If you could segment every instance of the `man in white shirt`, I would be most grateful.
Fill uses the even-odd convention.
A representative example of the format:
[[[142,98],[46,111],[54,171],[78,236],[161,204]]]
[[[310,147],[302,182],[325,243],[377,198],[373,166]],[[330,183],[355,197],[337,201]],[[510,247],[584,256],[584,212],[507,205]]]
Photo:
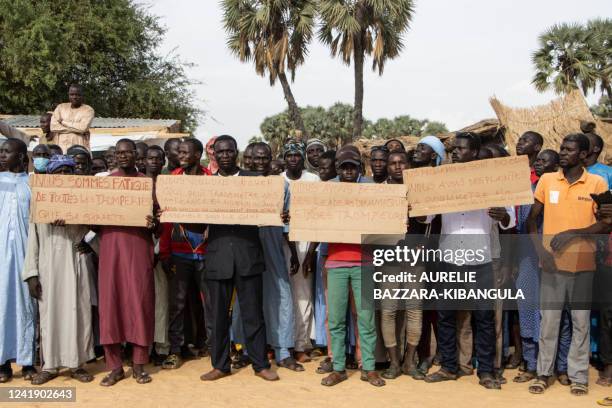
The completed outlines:
[[[494,224],[498,223],[502,229],[510,229],[517,223],[513,207],[506,207],[442,214],[442,226],[439,247],[442,252],[462,250],[482,250],[483,257],[475,257],[464,264],[455,259],[455,263],[440,263],[438,271],[475,272],[476,288],[494,288],[494,279],[492,267],[491,240],[490,235]],[[481,303],[472,312],[476,327],[475,346],[478,366],[479,384],[488,389],[500,389],[501,385],[494,375],[495,343],[495,324],[493,304]],[[441,370],[426,377],[425,382],[437,382],[457,379],[458,364],[457,353],[457,311],[440,308],[438,312],[438,350],[441,355]],[[479,136],[469,133],[458,133],[453,143],[452,163],[463,163],[472,161],[477,159],[480,146]],[[469,288],[475,288],[473,283]]]
[[[296,360],[301,363],[310,361],[309,353],[312,348],[311,340],[312,336],[314,311],[313,304],[313,274],[308,273],[306,268],[301,268],[308,250],[309,242],[292,242],[287,240],[285,248],[285,253],[291,277],[291,283],[294,305],[294,329]],[[291,141],[284,146],[284,159],[287,164],[287,170],[281,174],[289,183],[296,181],[304,181],[313,182],[320,181],[319,176],[305,170],[305,149],[303,143]]]

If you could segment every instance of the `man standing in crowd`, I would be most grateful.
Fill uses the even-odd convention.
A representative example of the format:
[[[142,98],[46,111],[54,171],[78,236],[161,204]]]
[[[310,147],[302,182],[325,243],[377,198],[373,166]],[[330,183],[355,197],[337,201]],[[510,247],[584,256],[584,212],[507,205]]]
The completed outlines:
[[[136,167],[139,173],[146,174],[146,158],[148,147],[147,143],[141,142],[137,142],[136,145],[136,150],[137,154],[136,159]]]
[[[521,371],[512,381],[522,383],[533,380],[537,374],[538,344],[540,329],[540,269],[538,256],[531,243],[521,237],[517,246],[518,254],[518,273],[515,283],[516,288],[522,290],[526,300],[517,300],[522,348],[522,358],[525,363],[525,371]],[[571,325],[568,312],[564,310],[562,314],[561,329],[559,335],[559,341],[556,361],[557,377],[560,382],[569,384],[567,377],[567,357],[571,340]],[[557,172],[559,165],[559,154],[549,148],[540,152],[534,164],[535,173],[538,179],[544,174]],[[522,205],[517,208],[517,233],[522,234],[528,234],[527,225],[528,216],[532,205]],[[538,233],[541,234],[542,224],[542,216],[537,219]],[[537,182],[531,186],[535,192]]]
[[[412,164],[414,168],[433,166],[431,167],[439,166],[445,158],[445,145],[435,136],[426,136],[419,141],[415,149],[415,152],[412,159]]]
[[[180,161],[178,156],[179,154],[178,150],[181,142],[181,138],[171,138],[166,140],[164,144],[164,150],[167,161],[167,166],[162,170],[162,174],[170,174],[176,169],[180,168]]]
[[[306,144],[306,156],[305,165],[306,169],[314,174],[319,174],[319,160],[321,155],[326,151],[326,147],[324,143],[318,139],[314,138],[308,140]]]
[[[329,243],[327,260],[325,266],[327,270],[328,300],[329,327],[333,357],[333,371],[321,381],[323,386],[334,386],[348,378],[345,367],[345,342],[347,333],[346,314],[349,303],[349,288],[352,288],[356,305],[357,321],[362,357],[362,368],[361,379],[377,387],[385,385],[385,381],[381,378],[375,368],[376,331],[374,309],[372,305],[362,305],[363,298],[361,294],[362,279],[361,262],[361,246],[357,244],[349,244]],[[336,158],[339,171],[339,181],[353,183],[368,182],[360,176],[362,171],[359,149],[351,145],[345,145],[338,152]]]
[[[83,91],[80,85],[74,84],[70,86],[68,94],[69,98],[69,103],[60,103],[52,114],[50,131],[54,133],[52,141],[60,146],[65,153],[70,146],[77,144],[84,146],[88,149],[90,148],[90,140],[89,128],[94,118],[95,114],[94,110],[89,106],[83,103]]]
[[[442,226],[439,246],[442,252],[466,249],[466,234],[471,234],[468,244],[471,249],[490,248],[492,228],[495,222],[504,230],[515,226],[515,213],[513,207],[506,207],[442,214]],[[494,376],[495,342],[495,318],[493,309],[494,305],[490,304],[477,304],[472,313],[476,328],[475,343],[475,350],[478,361],[479,384],[488,389],[501,389],[501,384]],[[425,382],[437,382],[457,379],[458,366],[457,345],[457,310],[438,310],[438,349],[441,354],[441,369],[425,378]],[[477,287],[482,289],[495,287],[492,267],[491,250],[485,252],[482,262],[476,259],[463,265],[441,263],[438,270],[451,271],[468,271],[476,273]],[[481,146],[479,136],[469,133],[458,133],[453,143],[452,159],[453,163],[466,163],[476,160]]]
[[[372,173],[372,177],[375,183],[381,184],[386,181],[388,176],[387,171],[387,163],[389,151],[387,147],[383,146],[374,146],[371,150],[370,164]]]
[[[387,148],[389,152],[400,151],[406,151],[404,144],[398,139],[390,139],[385,142],[384,146],[387,147]]]
[[[108,148],[104,154],[104,159],[106,160],[108,171],[112,171],[116,170],[117,164],[117,162],[115,154],[116,149],[115,146],[112,146]]]
[[[309,354],[312,348],[311,337],[313,318],[313,275],[300,270],[308,250],[309,242],[288,242],[285,253],[289,261],[288,266],[291,276],[291,281],[294,305],[295,346],[296,358],[298,362],[303,363],[311,361]],[[282,175],[288,183],[295,181],[306,181],[311,182],[320,181],[320,177],[304,169],[305,154],[303,144],[298,142],[290,142],[284,146],[284,159],[287,164],[287,169]]]
[[[252,154],[254,143],[249,143],[246,147],[243,153],[242,162],[242,166],[244,170],[252,171],[253,169],[253,161],[252,163],[253,152]]]
[[[550,384],[550,379],[553,374],[562,312],[565,305],[569,306],[572,324],[572,338],[568,358],[568,375],[571,382],[571,394],[584,396],[588,391],[590,303],[595,266],[595,249],[591,242],[578,235],[604,233],[604,229],[596,230],[602,225],[596,223],[594,203],[590,194],[600,194],[609,189],[601,176],[591,174],[584,170],[583,164],[590,150],[588,138],[583,134],[572,134],[564,137],[559,154],[560,171],[543,175],[539,181],[534,195],[535,201],[530,211],[527,222],[528,233],[533,234],[534,245],[540,259],[543,271],[541,278],[541,318],[537,370],[538,378],[531,383],[529,392],[542,394]],[[544,218],[542,239],[538,238],[538,218],[542,213]]]
[[[99,157],[95,158],[92,158],[92,164],[91,171],[90,175],[95,175],[99,173],[107,172],[108,170],[108,165],[106,161],[103,157]]]
[[[32,151],[32,155],[33,165],[34,174],[43,174],[47,172],[46,168],[51,156],[51,152],[47,144],[37,144]]]
[[[529,160],[529,164],[531,171],[531,183],[534,184],[538,181],[538,177],[535,172],[534,165],[540,151],[541,151],[543,144],[543,139],[542,135],[534,131],[527,131],[517,140],[516,151],[517,155],[527,155]]]
[[[584,165],[589,173],[601,176],[607,184],[609,189],[612,185],[612,167],[606,165],[597,161],[604,147],[603,139],[598,134],[591,132],[585,134],[588,138],[590,143],[589,152],[584,161]]]
[[[101,381],[101,386],[112,386],[124,378],[121,355],[121,343],[132,343],[133,376],[139,384],[145,384],[153,380],[143,369],[149,358],[149,348],[153,343],[155,311],[153,263],[154,262],[152,231],[157,227],[151,214],[147,219],[147,228],[138,227],[104,226],[99,228],[100,243],[99,266],[99,295],[100,341],[104,346],[106,365],[111,372]],[[137,171],[135,166],[136,154],[136,144],[128,139],[120,139],[116,145],[116,155],[119,168],[109,175],[119,177],[146,177]]]
[[[279,380],[278,375],[270,369],[266,351],[266,331],[263,314],[263,289],[262,274],[265,268],[265,264],[257,227],[237,225],[211,225],[209,227],[205,275],[205,292],[206,316],[211,316],[211,361],[214,368],[200,377],[202,381],[213,381],[231,375],[230,358],[230,341],[229,332],[231,321],[229,311],[234,287],[237,292],[237,297],[242,315],[242,324],[245,334],[247,350],[256,375],[268,381]],[[238,168],[236,163],[238,155],[237,143],[233,137],[226,135],[218,136],[214,144],[215,156],[219,165],[218,177],[248,176],[256,174]]]
[[[395,379],[403,373],[421,381],[425,376],[416,368],[416,353],[422,330],[422,307],[419,301],[382,300],[383,308],[381,312],[381,328],[384,344],[390,359],[390,367],[381,376],[387,379]],[[407,169],[409,165],[408,158],[405,152],[397,151],[388,154],[388,169],[389,179],[384,183],[389,184],[403,184],[403,171]],[[420,289],[419,286],[394,283],[386,283],[381,287],[389,289],[405,289],[409,288]],[[395,265],[391,264],[388,273],[403,271],[406,264],[400,263]],[[410,271],[419,276],[425,269],[423,263],[419,263]],[[396,331],[398,316],[402,317],[401,322],[402,331],[398,338]],[[398,339],[405,339],[407,347],[398,347]],[[413,224],[419,224],[415,219],[410,219],[408,225],[414,229]],[[405,349],[403,367],[400,367],[401,361],[401,354]]]
[[[67,150],[67,155],[72,157],[75,163],[74,174],[79,175],[91,175],[92,160],[90,152],[84,147],[79,145],[75,145]]]
[[[23,280],[27,282],[31,296],[38,301],[40,320],[40,338],[42,358],[42,370],[32,378],[32,385],[42,385],[58,376],[61,367],[69,368],[71,377],[81,382],[91,382],[94,377],[81,367],[88,361],[94,359],[90,277],[88,272],[80,261],[77,246],[89,230],[88,226],[78,225],[65,225],[65,220],[57,220],[50,224],[30,224],[29,228],[27,253],[22,275]],[[73,157],[54,155],[47,166],[48,174],[74,174],[75,165]]]
[[[304,367],[291,356],[289,349],[294,347],[294,326],[293,303],[289,273],[284,250],[285,240],[283,234],[284,228],[276,226],[259,227],[259,235],[263,250],[266,269],[263,275],[263,306],[268,344],[273,348],[277,365],[294,371],[304,371]],[[253,146],[253,164],[255,171],[263,176],[269,176],[272,153],[270,147],[266,143],[258,142]],[[285,181],[285,198],[284,209],[287,210],[289,197],[288,192],[288,183]]]
[[[31,380],[36,371],[33,366],[35,350],[35,303],[28,293],[28,286],[21,278],[26,249],[31,189],[28,184],[28,177],[24,165],[27,154],[27,146],[23,141],[11,137],[0,145],[0,166],[4,171],[0,172],[0,243],[0,309],[0,383],[6,383],[12,379],[11,360],[15,359],[17,364],[21,366],[24,380]]]
[[[194,332],[204,334],[204,309],[201,299],[205,261],[206,244],[205,239],[206,224],[192,224],[164,223],[160,245],[160,259],[169,279],[168,283],[169,289],[169,329],[170,353],[161,367],[168,369],[175,369],[181,366],[181,353],[189,351],[185,342],[185,311],[190,309],[196,318]],[[188,138],[180,143],[178,151],[180,167],[173,171],[171,175],[187,175],[210,176],[209,170],[201,165],[200,161],[204,150],[202,143],[196,138]],[[191,304],[186,309],[187,304],[194,297],[198,301]],[[192,296],[192,292],[196,292],[196,296]]]

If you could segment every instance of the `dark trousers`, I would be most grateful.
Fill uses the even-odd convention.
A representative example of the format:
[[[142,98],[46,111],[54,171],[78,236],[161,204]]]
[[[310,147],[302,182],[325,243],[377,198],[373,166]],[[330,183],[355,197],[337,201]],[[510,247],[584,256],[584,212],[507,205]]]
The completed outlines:
[[[494,366],[496,339],[495,330],[495,316],[492,303],[490,311],[479,307],[474,307],[472,314],[476,330],[474,344],[478,365],[478,374],[494,373]],[[456,310],[438,310],[438,350],[441,356],[441,365],[447,372],[457,373],[458,369]],[[442,264],[439,270],[444,271],[476,271],[477,288],[493,288],[494,278],[491,263],[483,265],[463,267],[448,264]]]
[[[213,367],[227,373],[231,372],[230,363],[230,335],[231,317],[229,312],[234,287],[236,288],[245,338],[246,348],[254,369],[257,372],[270,367],[266,350],[266,332],[263,315],[263,284],[262,275],[243,277],[234,274],[233,278],[220,280],[205,279],[205,299],[206,315],[210,317],[211,325],[210,341],[211,359]]]
[[[190,323],[191,339],[196,347],[202,347],[204,340],[206,336],[204,316],[204,307],[201,296],[205,264],[204,261],[190,260],[173,255],[172,262],[175,268],[175,273],[171,275],[168,282],[169,298],[168,312],[170,352],[178,354],[185,343],[186,321]]]

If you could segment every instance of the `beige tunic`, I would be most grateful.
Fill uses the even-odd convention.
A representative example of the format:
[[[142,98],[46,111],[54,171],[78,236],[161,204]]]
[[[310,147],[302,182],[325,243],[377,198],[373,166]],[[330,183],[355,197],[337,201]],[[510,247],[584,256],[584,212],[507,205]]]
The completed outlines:
[[[77,108],[72,108],[71,103],[63,103],[58,105],[53,114],[51,120],[51,131],[55,134],[51,142],[60,145],[65,155],[68,148],[76,144],[83,145],[88,149],[90,148],[89,137],[84,134],[88,132],[95,115],[93,108],[84,104]]]
[[[28,243],[22,279],[26,280],[31,277],[38,276],[42,287],[42,299],[38,301],[40,318],[41,345],[44,370],[51,370],[65,367],[75,369],[94,357],[91,311],[91,290],[88,272],[74,245],[82,240],[88,230],[85,226],[70,225],[63,227],[55,227],[49,224],[31,224],[29,228]]]

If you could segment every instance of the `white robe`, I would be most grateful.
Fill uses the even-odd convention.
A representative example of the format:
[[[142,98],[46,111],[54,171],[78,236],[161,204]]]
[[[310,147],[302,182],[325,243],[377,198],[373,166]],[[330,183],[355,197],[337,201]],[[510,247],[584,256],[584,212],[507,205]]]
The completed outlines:
[[[74,245],[82,240],[88,230],[85,226],[71,225],[56,227],[49,224],[30,224],[25,264],[22,276],[24,280],[35,276],[39,278],[42,289],[42,299],[38,301],[40,318],[41,346],[44,370],[52,370],[64,367],[75,369],[94,357],[91,309],[91,291],[89,273]]]

